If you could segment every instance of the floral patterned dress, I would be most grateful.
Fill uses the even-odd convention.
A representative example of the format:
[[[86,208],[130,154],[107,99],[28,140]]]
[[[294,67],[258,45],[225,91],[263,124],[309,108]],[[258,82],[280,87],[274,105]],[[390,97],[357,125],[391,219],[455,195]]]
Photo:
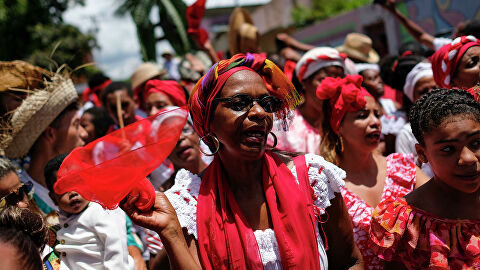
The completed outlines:
[[[409,269],[480,269],[480,220],[461,220],[441,218],[409,205],[402,197],[382,202],[374,211],[370,234],[372,249],[383,259],[387,261],[399,261]]]
[[[341,191],[343,197],[353,224],[354,236],[355,241],[362,254],[365,266],[365,269],[383,269],[383,262],[369,246],[370,241],[368,236],[374,208],[369,205],[355,194],[342,186]],[[387,156],[387,170],[385,184],[381,199],[383,201],[402,197],[413,190],[416,182],[416,166],[414,162],[414,156],[411,154],[401,154],[398,153]]]

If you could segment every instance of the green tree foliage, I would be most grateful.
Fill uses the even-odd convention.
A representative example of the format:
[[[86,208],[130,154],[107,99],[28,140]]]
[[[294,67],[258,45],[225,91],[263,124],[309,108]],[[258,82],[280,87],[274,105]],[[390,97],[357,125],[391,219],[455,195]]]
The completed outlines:
[[[54,61],[59,65],[66,64],[73,68],[84,64],[86,59],[90,56],[91,51],[96,45],[94,36],[90,34],[83,34],[76,27],[67,24],[63,22],[62,17],[63,12],[71,5],[76,4],[84,5],[84,0],[2,0],[0,3],[0,35],[4,38],[0,45],[0,60],[6,61],[20,59],[25,60],[48,69],[55,69]],[[51,54],[55,47],[55,52],[51,58]]]
[[[342,12],[348,11],[362,6],[367,4],[372,3],[372,0],[313,0],[310,8],[301,5],[297,5],[292,11],[293,20],[297,26],[304,26],[312,23],[316,21],[319,21],[338,14]]]
[[[137,32],[137,36],[139,40],[142,56],[144,61],[156,61],[156,43],[161,40],[167,40],[171,45],[177,54],[182,55],[190,51],[194,44],[190,39],[186,31],[187,25],[185,14],[186,8],[186,4],[181,0],[123,0],[122,5],[116,11],[116,15],[121,16],[128,14],[131,16],[136,26]],[[153,22],[150,16],[151,11],[153,7],[157,7],[159,14],[159,22]],[[163,31],[163,36],[160,37],[155,35],[155,28],[160,27]]]

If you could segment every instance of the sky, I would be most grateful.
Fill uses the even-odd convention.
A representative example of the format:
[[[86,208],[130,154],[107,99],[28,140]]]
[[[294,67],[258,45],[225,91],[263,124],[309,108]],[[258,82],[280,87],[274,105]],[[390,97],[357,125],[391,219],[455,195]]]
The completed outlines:
[[[135,27],[132,19],[128,16],[120,17],[114,16],[114,12],[119,5],[119,0],[87,0],[85,6],[81,6],[77,5],[70,8],[64,13],[64,21],[76,26],[84,33],[96,28],[98,32],[96,34],[97,42],[100,48],[93,51],[94,60],[97,66],[110,77],[116,80],[129,78],[134,69],[142,63]]]
[[[96,36],[98,45],[101,47],[93,51],[94,60],[97,66],[111,78],[115,80],[121,80],[128,79],[132,73],[142,62],[135,26],[129,15],[118,17],[113,14],[122,1],[118,0],[86,0],[84,6],[76,5],[69,8],[63,15],[64,21],[77,27],[84,33],[97,28]],[[225,7],[240,5],[248,5],[271,2],[269,0],[206,0],[206,8]],[[156,45],[158,54],[166,50],[172,50],[168,42],[160,42]],[[188,6],[196,0],[184,0]],[[152,16],[157,16],[158,12],[153,11]]]

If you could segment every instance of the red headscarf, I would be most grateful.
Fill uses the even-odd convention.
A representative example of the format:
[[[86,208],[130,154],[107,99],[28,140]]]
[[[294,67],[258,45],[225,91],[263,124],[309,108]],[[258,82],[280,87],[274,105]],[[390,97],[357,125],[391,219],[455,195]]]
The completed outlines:
[[[88,200],[96,202],[109,209],[116,208],[121,200],[129,194],[139,194],[139,200],[136,204],[137,208],[141,210],[149,209],[155,201],[155,192],[153,186],[145,177],[160,165],[168,156],[175,146],[186,122],[188,114],[186,110],[180,108],[172,110],[163,111],[153,116],[143,119],[96,140],[83,147],[77,148],[65,158],[58,172],[58,180],[53,187],[57,194],[63,194],[69,191],[76,191]]]
[[[178,82],[170,80],[161,80],[153,79],[155,80],[150,80],[145,84],[144,91],[144,100],[146,101],[147,97],[152,93],[160,93],[167,96],[173,103],[173,105],[180,107],[186,106],[186,95],[184,90]]]
[[[317,97],[322,100],[329,100],[332,109],[330,119],[330,124],[334,132],[338,134],[339,129],[346,112],[357,111],[363,108],[366,105],[365,96],[371,96],[366,89],[361,86],[363,78],[359,75],[348,75],[344,78],[338,78],[326,77],[321,83],[316,92]]]
[[[203,174],[197,206],[197,220],[198,244],[200,259],[203,269],[263,269],[258,245],[253,231],[242,212],[229,185],[224,172],[222,162],[216,155],[214,160]],[[286,165],[273,153],[266,151],[263,160],[263,180],[264,192],[279,248],[283,268],[316,269],[320,267],[316,236],[316,224],[312,206],[311,194],[305,193],[308,183],[299,174],[306,173],[307,169],[303,159],[303,167],[298,166],[300,186]],[[220,92],[228,77],[240,70],[251,70],[262,76],[269,92],[284,101],[283,110],[277,114],[280,119],[286,119],[287,113],[290,108],[295,106],[299,99],[298,94],[283,73],[270,61],[259,55],[250,54],[244,55],[238,54],[231,59],[219,62],[197,83],[189,103],[189,107],[195,128],[201,137],[209,133],[209,126],[212,109],[212,101]]]
[[[452,88],[451,81],[456,70],[463,56],[468,49],[473,46],[480,46],[480,42],[473,36],[463,36],[455,39],[449,44],[443,46],[430,57],[431,62],[435,81],[438,86],[444,88]]]
[[[100,92],[106,88],[106,87],[113,81],[109,79],[98,85],[90,89],[89,87],[85,88],[82,94],[82,98],[85,102],[87,101],[91,101],[97,107],[103,106],[102,105],[100,96]]]

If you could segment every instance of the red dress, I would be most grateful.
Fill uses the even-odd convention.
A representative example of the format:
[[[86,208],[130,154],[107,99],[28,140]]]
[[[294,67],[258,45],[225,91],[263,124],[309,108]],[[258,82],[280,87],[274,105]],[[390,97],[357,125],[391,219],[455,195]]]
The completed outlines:
[[[382,202],[374,211],[370,234],[371,241],[371,248],[382,258],[387,261],[399,261],[409,269],[480,269],[480,220],[458,220],[439,217],[409,205],[402,197]]]
[[[343,197],[353,224],[354,236],[355,243],[361,251],[366,269],[383,269],[383,262],[369,246],[370,241],[368,234],[372,220],[372,216],[374,208],[369,205],[362,199],[344,187],[342,186],[341,191]],[[412,154],[404,154],[397,153],[387,156],[387,170],[385,184],[381,199],[381,201],[389,200],[402,197],[413,190],[416,182],[416,166],[414,162],[414,158]]]

